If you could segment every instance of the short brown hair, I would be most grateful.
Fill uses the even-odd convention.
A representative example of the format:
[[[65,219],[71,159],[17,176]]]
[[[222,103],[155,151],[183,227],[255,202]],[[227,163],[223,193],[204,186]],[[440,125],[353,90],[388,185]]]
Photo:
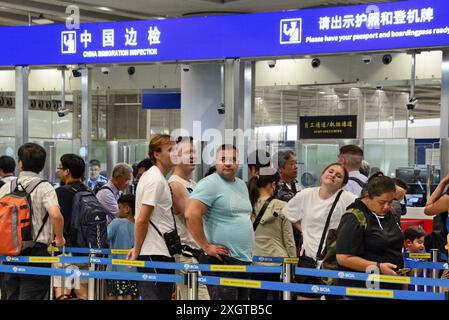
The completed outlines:
[[[167,134],[155,134],[151,139],[149,143],[149,150],[148,154],[153,164],[156,164],[156,158],[154,157],[154,153],[156,152],[160,152],[162,151],[162,147],[163,145],[171,142],[171,136]]]
[[[339,151],[339,155],[344,157],[348,162],[348,165],[352,167],[356,167],[360,168],[362,164],[362,162],[364,154],[362,149],[356,145],[346,145],[341,147]]]
[[[348,154],[362,156],[362,158],[364,154],[362,149],[359,146],[355,145],[344,145],[346,146],[342,146],[339,151],[341,155],[342,154]]]

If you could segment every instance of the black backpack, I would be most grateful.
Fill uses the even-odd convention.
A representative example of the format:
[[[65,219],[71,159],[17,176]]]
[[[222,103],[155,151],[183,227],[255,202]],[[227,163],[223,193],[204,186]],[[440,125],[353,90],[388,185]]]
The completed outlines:
[[[106,185],[106,182],[98,182],[95,186],[93,190],[92,190],[95,195]],[[106,187],[104,188],[111,189],[107,187]]]
[[[86,190],[81,190],[77,189],[73,199],[71,223],[70,233],[74,242],[73,246],[85,248],[108,248],[106,211],[100,203],[93,192]]]

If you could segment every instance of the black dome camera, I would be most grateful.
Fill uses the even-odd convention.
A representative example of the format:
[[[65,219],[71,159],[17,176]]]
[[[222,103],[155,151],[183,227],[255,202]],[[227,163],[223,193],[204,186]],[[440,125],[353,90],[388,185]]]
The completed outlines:
[[[129,75],[133,75],[135,72],[135,67],[131,66],[132,67],[128,67],[127,71]]]
[[[392,55],[388,54],[384,54],[386,55],[383,55],[382,60],[383,64],[387,65],[391,63],[393,59]]]
[[[321,62],[320,63],[320,59],[317,58],[313,58],[315,59],[312,59],[311,64],[313,68],[317,68],[319,67]]]

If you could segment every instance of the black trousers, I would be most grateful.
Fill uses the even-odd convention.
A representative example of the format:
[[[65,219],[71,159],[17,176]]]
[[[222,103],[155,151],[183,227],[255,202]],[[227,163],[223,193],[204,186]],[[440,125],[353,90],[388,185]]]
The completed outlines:
[[[247,288],[230,287],[226,286],[220,286],[208,285],[207,287],[211,300],[249,300],[249,289]],[[222,261],[218,260],[217,258],[206,255],[202,252],[199,258],[200,265],[201,264],[234,265],[250,265],[250,262],[245,262],[226,256],[222,256]],[[201,272],[206,276],[211,276],[231,278],[240,279],[250,279],[252,275],[248,273],[232,272],[205,272]]]
[[[158,282],[152,282],[142,281],[138,283],[139,291],[142,300],[171,300],[174,289],[174,283]],[[175,262],[175,258],[170,257],[154,255],[151,256],[143,255],[139,256],[139,260],[148,261],[173,262]],[[138,267],[138,272],[141,273],[166,274],[174,274],[175,270],[160,269],[152,268],[146,268]]]
[[[4,293],[6,300],[45,300],[49,298],[50,282],[50,276],[44,276],[20,274],[5,273],[3,277],[2,298]],[[49,256],[47,249],[47,245],[38,243],[33,249],[24,250],[20,255],[25,256]],[[3,263],[6,265],[8,264],[26,266],[36,266],[36,264],[18,263]],[[45,267],[50,268],[52,264],[40,264],[36,267]]]
[[[255,289],[251,289],[250,292],[250,300],[281,300],[282,291],[269,290]],[[281,280],[281,275],[276,273],[269,273],[271,274],[265,273],[253,273],[252,278],[254,280],[267,281],[280,282]]]

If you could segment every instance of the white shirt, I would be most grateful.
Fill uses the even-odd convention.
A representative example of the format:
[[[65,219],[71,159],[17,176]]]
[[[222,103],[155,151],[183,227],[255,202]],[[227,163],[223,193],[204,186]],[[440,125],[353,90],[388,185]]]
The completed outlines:
[[[319,187],[305,189],[298,193],[287,204],[283,209],[283,213],[292,223],[301,222],[301,226],[303,235],[303,245],[302,252],[309,257],[315,258],[323,232],[328,215],[338,191],[331,198],[323,200],[319,195]],[[346,211],[347,207],[354,202],[357,197],[353,194],[344,190],[333,212],[328,230],[333,229],[337,229],[342,216]],[[325,242],[324,242],[322,250],[324,250]]]
[[[188,229],[185,218],[184,214],[180,213],[175,215],[177,225],[178,233],[180,237],[182,245],[187,245],[195,249],[200,249],[199,245],[195,241],[191,235]],[[187,181],[180,177],[176,175],[172,175],[168,181],[169,184],[173,182],[177,182],[185,187],[188,194],[193,191],[197,183],[192,180]],[[189,192],[188,187],[192,190]]]
[[[343,187],[344,190],[352,193],[359,197],[361,196],[362,188],[359,184],[358,182],[349,179],[347,184]],[[368,178],[357,170],[349,172],[349,177],[353,177],[358,179],[362,182],[366,184],[368,180]]]
[[[6,183],[11,182],[11,181],[16,179],[18,178],[12,175],[11,176],[7,176],[0,178],[0,180],[1,180]]]
[[[139,215],[143,204],[153,206],[154,209],[151,215],[150,220],[159,230],[163,234],[174,230],[174,222],[171,210],[172,202],[170,190],[167,181],[157,166],[153,166],[143,174],[139,181],[136,192],[136,219]],[[160,255],[170,257],[167,247],[164,240],[150,223],[148,229],[146,236],[141,249],[140,255]]]

